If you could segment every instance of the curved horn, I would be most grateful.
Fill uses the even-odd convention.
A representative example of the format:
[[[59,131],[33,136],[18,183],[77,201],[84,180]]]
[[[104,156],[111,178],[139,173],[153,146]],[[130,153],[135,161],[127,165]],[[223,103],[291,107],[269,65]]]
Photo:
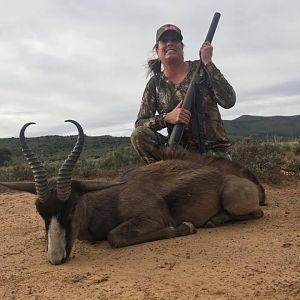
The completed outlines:
[[[69,197],[71,192],[71,174],[82,151],[84,143],[84,133],[82,128],[80,124],[77,122],[73,120],[67,120],[64,122],[70,122],[74,124],[77,128],[78,130],[78,138],[76,143],[71,153],[65,161],[59,170],[59,172],[57,182],[57,193],[58,199],[62,201],[66,201]]]
[[[48,198],[49,196],[48,183],[47,176],[47,172],[41,162],[34,153],[28,145],[24,134],[25,130],[28,126],[32,124],[37,124],[33,122],[31,122],[24,124],[20,131],[19,137],[22,149],[22,151],[32,170],[34,178],[37,196],[41,202],[45,202]]]

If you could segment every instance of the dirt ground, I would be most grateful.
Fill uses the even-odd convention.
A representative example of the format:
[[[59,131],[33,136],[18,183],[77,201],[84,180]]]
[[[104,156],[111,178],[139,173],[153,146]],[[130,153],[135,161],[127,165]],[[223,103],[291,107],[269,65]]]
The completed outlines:
[[[199,229],[196,234],[185,237],[153,242],[119,249],[112,249],[106,241],[93,245],[81,241],[77,242],[70,261],[60,266],[52,266],[46,261],[43,222],[35,210],[33,195],[22,193],[12,193],[4,189],[0,194],[0,232],[1,236],[0,255],[0,299],[165,299],[300,299],[300,181],[292,180],[279,187],[266,186],[269,205],[263,208],[266,215],[262,219],[231,224],[214,229]]]

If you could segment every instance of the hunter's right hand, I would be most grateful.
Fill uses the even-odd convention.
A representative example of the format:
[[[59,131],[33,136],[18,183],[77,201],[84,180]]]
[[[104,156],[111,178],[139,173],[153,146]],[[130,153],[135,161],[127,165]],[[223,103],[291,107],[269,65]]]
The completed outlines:
[[[181,101],[172,111],[166,114],[165,118],[165,122],[172,124],[184,124],[186,128],[187,127],[188,127],[190,120],[191,115],[190,111],[186,110],[187,109],[182,108],[183,101]]]

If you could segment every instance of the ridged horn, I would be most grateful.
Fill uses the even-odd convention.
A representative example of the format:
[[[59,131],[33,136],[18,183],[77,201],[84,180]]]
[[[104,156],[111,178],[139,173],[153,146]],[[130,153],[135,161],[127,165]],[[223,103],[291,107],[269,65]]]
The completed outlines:
[[[81,153],[83,148],[84,142],[84,133],[82,128],[80,124],[77,122],[73,120],[65,120],[65,122],[70,122],[74,124],[77,128],[78,130],[78,138],[76,143],[71,153],[65,161],[59,170],[59,172],[57,182],[57,193],[58,199],[62,201],[66,201],[69,197],[71,192],[71,178],[72,172]]]
[[[33,122],[31,122],[24,124],[20,131],[19,137],[22,149],[22,151],[27,161],[28,162],[33,173],[36,190],[37,195],[40,201],[44,202],[48,199],[49,195],[48,185],[47,172],[41,162],[31,149],[27,143],[26,141],[25,134],[24,134],[27,127],[32,124],[37,124]]]

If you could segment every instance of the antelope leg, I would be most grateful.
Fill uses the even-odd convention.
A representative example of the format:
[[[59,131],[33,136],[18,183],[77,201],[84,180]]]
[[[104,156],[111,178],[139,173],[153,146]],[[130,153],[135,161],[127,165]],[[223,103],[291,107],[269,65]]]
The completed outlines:
[[[107,238],[109,242],[112,247],[123,247],[141,243],[164,239],[174,238],[173,237],[186,235],[191,234],[196,232],[196,231],[192,223],[184,222],[177,227],[171,226],[165,226],[159,223],[148,218],[136,217],[138,218],[133,218],[122,223],[117,227],[110,231]]]

